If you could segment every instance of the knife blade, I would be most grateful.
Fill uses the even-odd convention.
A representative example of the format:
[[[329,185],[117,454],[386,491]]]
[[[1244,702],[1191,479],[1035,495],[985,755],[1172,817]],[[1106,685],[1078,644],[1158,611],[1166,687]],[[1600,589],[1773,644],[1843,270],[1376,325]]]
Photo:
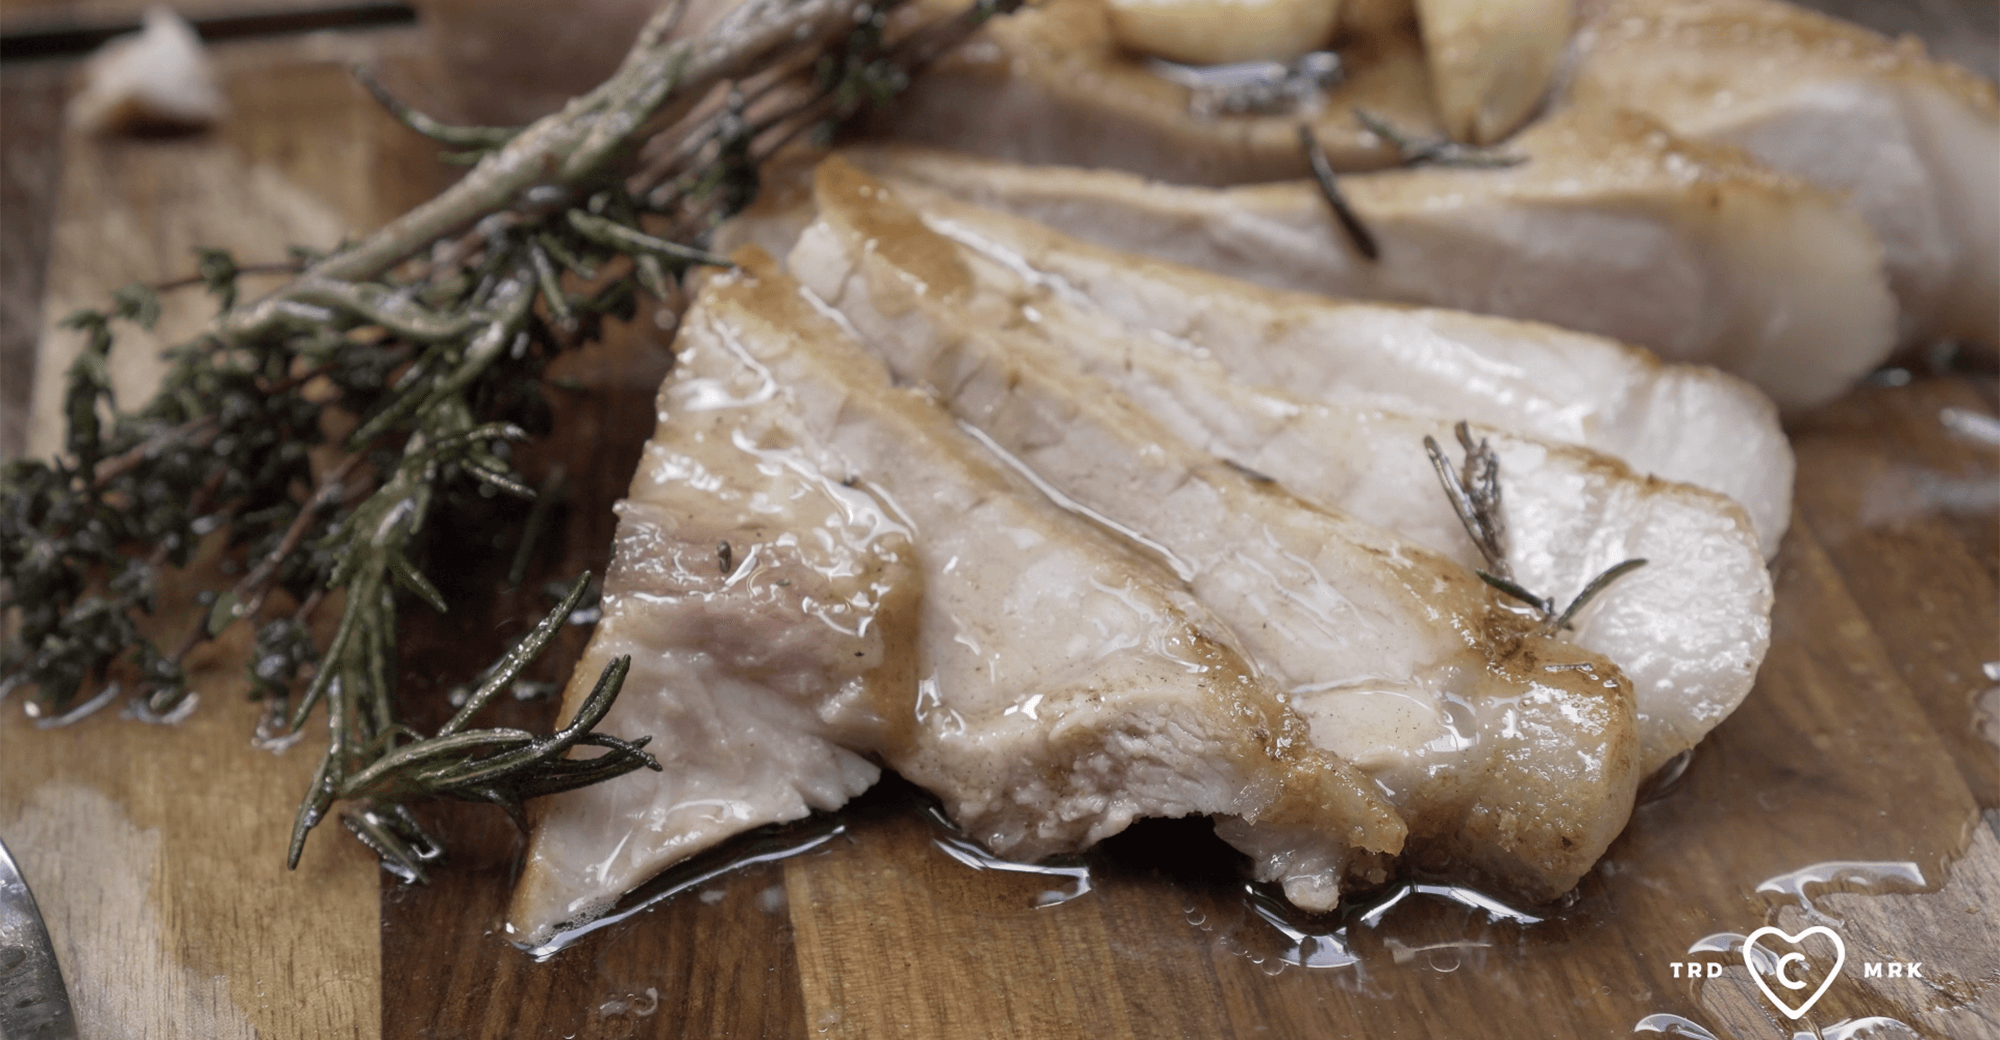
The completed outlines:
[[[0,1040],[76,1040],[77,1032],[69,999],[49,934],[31,892],[4,843],[0,843]]]

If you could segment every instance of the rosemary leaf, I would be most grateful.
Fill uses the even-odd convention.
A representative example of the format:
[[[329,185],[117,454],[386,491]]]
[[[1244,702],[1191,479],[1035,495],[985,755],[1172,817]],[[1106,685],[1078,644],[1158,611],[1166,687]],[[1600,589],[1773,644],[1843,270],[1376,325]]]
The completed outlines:
[[[480,687],[469,696],[463,708],[437,732],[440,737],[449,736],[460,731],[479,710],[513,681],[526,666],[539,656],[584,598],[589,587],[589,574],[580,575],[569,587],[561,602],[538,625],[500,659]]]
[[[1370,262],[1379,260],[1380,254],[1379,246],[1372,233],[1353,210],[1341,192],[1330,161],[1309,124],[1301,122],[1298,128],[1298,135],[1316,183],[1357,252]]]
[[[726,267],[734,266],[728,259],[709,252],[661,239],[613,221],[578,210],[572,210],[567,214],[570,225],[586,237],[602,245],[622,251],[654,255],[686,263]]]
[[[481,153],[502,147],[520,132],[520,128],[455,126],[443,123],[413,108],[394,96],[365,66],[356,65],[351,68],[352,75],[399,123],[424,136],[449,145],[478,149]]]
[[[1360,108],[1354,108],[1354,115],[1363,128],[1380,138],[1397,151],[1402,166],[1436,165],[1446,167],[1496,169],[1518,165],[1527,161],[1525,156],[1501,152],[1491,148],[1465,145],[1443,136],[1422,139],[1400,132],[1386,121]]]
[[[1454,427],[1457,438],[1466,451],[1466,460],[1461,469],[1454,469],[1446,455],[1433,438],[1426,436],[1423,441],[1426,451],[1446,495],[1467,534],[1481,554],[1489,571],[1503,578],[1511,578],[1511,568],[1507,560],[1504,517],[1501,488],[1498,478],[1498,459],[1484,440],[1473,443],[1468,423],[1460,422]]]
[[[419,571],[414,567],[401,552],[388,555],[391,572],[398,586],[422,598],[441,614],[449,610],[441,592]]]
[[[1578,612],[1599,594],[1620,578],[1649,562],[1643,558],[1633,558],[1620,562],[1601,573],[1584,587],[1566,608],[1549,625],[1550,632],[1571,628],[1571,621]]]
[[[1523,587],[1510,578],[1490,573],[1484,570],[1474,571],[1482,581],[1510,597],[1532,607],[1545,619],[1551,616],[1554,611],[1553,601],[1536,595]]]

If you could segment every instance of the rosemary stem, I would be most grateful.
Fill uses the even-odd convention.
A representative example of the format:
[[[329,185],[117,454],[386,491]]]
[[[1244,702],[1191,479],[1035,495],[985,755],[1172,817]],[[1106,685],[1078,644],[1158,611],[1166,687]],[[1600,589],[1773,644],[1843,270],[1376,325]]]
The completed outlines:
[[[1298,128],[1299,139],[1318,187],[1356,251],[1369,262],[1379,260],[1380,254],[1379,246],[1372,233],[1344,197],[1329,159],[1309,124],[1301,122]]]
[[[373,710],[372,733],[386,733],[395,723],[389,692],[395,688],[391,672],[396,660],[396,627],[394,623],[397,613],[393,590],[384,583],[377,593],[379,604],[376,616],[369,626],[372,637],[367,663],[370,671],[368,688],[372,693],[370,703]]]
[[[669,98],[703,93],[716,82],[739,74],[776,50],[850,26],[861,0],[751,0],[733,9],[702,42],[668,41],[665,36],[679,16],[678,3],[670,3],[654,16],[618,71],[601,86],[526,128],[486,158],[454,186],[360,242],[317,263],[308,277],[339,281],[372,278],[413,253],[518,200],[536,186],[549,183],[571,185],[590,180]]]

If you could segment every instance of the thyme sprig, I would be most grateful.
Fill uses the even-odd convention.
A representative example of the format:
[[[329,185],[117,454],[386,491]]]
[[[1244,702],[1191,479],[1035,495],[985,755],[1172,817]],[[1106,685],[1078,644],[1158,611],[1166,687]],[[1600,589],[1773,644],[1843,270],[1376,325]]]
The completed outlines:
[[[299,812],[287,856],[294,865],[310,831],[344,800],[343,824],[394,872],[416,881],[442,851],[411,809],[429,799],[495,803],[518,822],[523,801],[658,766],[642,745],[597,731],[622,683],[628,662],[607,666],[573,720],[550,735],[470,727],[474,717],[539,655],[586,593],[583,578],[521,643],[487,669],[453,719],[429,736],[410,728],[397,688],[399,609],[412,598],[442,612],[453,598],[435,579],[437,557],[464,552],[464,530],[501,523],[527,526],[522,545],[499,560],[518,585],[547,510],[507,504],[553,494],[561,476],[550,472],[541,492],[512,465],[512,448],[547,426],[541,371],[555,355],[598,338],[605,318],[631,319],[643,295],[668,308],[683,298],[678,279],[692,267],[726,262],[703,249],[703,235],[755,195],[758,165],[804,134],[822,135],[905,88],[913,72],[1018,0],[983,0],[963,15],[890,36],[889,0],[749,0],[697,40],[672,37],[682,6],[675,0],[655,13],[614,75],[558,112],[523,128],[449,126],[400,102],[363,72],[363,84],[408,128],[456,149],[473,168],[452,187],[366,238],[322,256],[294,250],[291,281],[255,302],[239,301],[237,279],[256,270],[215,249],[198,252],[198,273],[161,288],[206,288],[220,308],[205,330],[172,351],[160,391],[136,411],[121,410],[111,391],[110,358],[119,325],[151,326],[161,314],[156,289],[134,285],[64,323],[86,339],[66,378],[63,453],[0,467],[0,608],[11,620],[0,654],[0,689],[33,685],[26,709],[46,724],[133,691],[133,711],[154,718],[193,707],[180,661],[194,647],[244,623],[252,630],[251,693],[268,704],[259,741],[286,744],[320,711],[330,742]],[[162,650],[139,622],[158,607],[161,567],[185,567],[213,535],[236,580],[200,593],[201,615]],[[321,607],[340,611],[323,647],[311,636]]]
[[[1553,598],[1541,596],[1525,588],[1514,577],[1507,556],[1507,545],[1498,456],[1485,438],[1474,440],[1468,423],[1462,421],[1454,425],[1454,434],[1466,456],[1456,468],[1434,438],[1427,436],[1422,441],[1445,494],[1486,566],[1474,571],[1489,586],[1530,607],[1542,620],[1544,633],[1551,634],[1570,629],[1576,614],[1618,579],[1647,563],[1645,558],[1624,559],[1596,576],[1559,612]]]

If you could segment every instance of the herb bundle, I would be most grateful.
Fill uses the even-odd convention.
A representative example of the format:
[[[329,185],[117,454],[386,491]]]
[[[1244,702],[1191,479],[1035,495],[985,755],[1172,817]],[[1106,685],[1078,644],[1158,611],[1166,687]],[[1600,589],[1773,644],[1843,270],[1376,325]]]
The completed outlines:
[[[650,20],[614,76],[554,114],[524,128],[451,127],[411,110],[363,77],[394,116],[473,166],[456,185],[367,238],[322,256],[295,252],[292,282],[254,303],[238,300],[239,264],[221,251],[202,251],[194,280],[217,298],[221,312],[195,340],[175,348],[160,392],[136,411],[121,411],[110,390],[109,355],[120,324],[152,325],[161,312],[155,288],[120,289],[106,310],[75,313],[63,323],[88,341],[67,375],[63,456],[11,462],[0,473],[0,605],[11,621],[0,655],[0,684],[33,686],[29,714],[58,723],[130,692],[135,713],[164,718],[192,707],[180,662],[192,648],[241,623],[254,631],[253,693],[270,705],[266,728],[297,734],[321,705],[331,741],[294,826],[289,862],[336,801],[353,803],[343,822],[399,875],[418,880],[440,846],[420,828],[410,806],[439,797],[497,803],[518,821],[522,801],[659,765],[634,741],[596,731],[625,676],[623,659],[607,668],[574,719],[551,735],[469,726],[474,715],[538,656],[587,592],[580,577],[551,614],[484,673],[456,716],[429,736],[406,726],[396,687],[397,611],[412,598],[444,611],[446,600],[424,568],[445,535],[495,497],[536,498],[509,461],[512,446],[546,423],[539,376],[553,356],[597,338],[606,317],[631,318],[643,297],[671,306],[690,267],[727,263],[700,248],[706,232],[755,196],[758,165],[805,134],[827,137],[846,119],[904,89],[912,73],[1016,0],[981,0],[960,16],[891,33],[892,0],[750,0],[697,40],[671,38],[682,5],[671,1]],[[223,537],[244,568],[235,584],[203,592],[206,616],[166,648],[144,637],[138,619],[158,608],[160,568],[184,566],[208,536]],[[320,610],[339,613],[325,646],[314,643],[310,622]]]

